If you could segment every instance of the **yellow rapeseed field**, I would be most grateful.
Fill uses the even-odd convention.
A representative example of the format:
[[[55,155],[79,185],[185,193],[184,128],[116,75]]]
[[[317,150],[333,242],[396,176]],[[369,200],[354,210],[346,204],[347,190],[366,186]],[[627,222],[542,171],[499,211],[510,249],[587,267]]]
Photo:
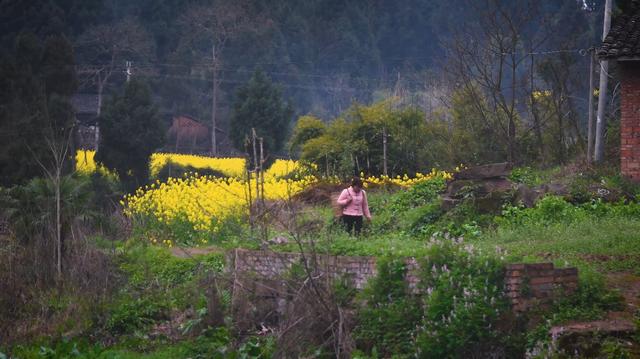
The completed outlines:
[[[217,158],[195,155],[168,153],[155,153],[151,155],[150,164],[150,170],[151,176],[155,177],[164,165],[169,161],[182,166],[190,166],[199,169],[212,169],[221,172],[227,176],[232,177],[242,177],[244,173],[245,162],[244,158]],[[79,172],[87,174],[94,172],[96,169],[96,164],[94,160],[95,151],[91,150],[79,150],[76,154],[76,167]],[[100,171],[106,173],[107,169],[101,168]]]
[[[365,187],[368,187],[372,185],[377,185],[392,184],[397,185],[403,187],[409,187],[416,184],[416,183],[434,178],[441,177],[446,180],[451,179],[453,174],[448,172],[438,170],[434,168],[430,173],[425,174],[417,173],[415,177],[409,177],[408,175],[392,177],[382,175],[378,177],[374,176],[365,177],[362,172],[361,175]]]
[[[219,178],[193,173],[183,178],[170,178],[165,182],[158,181],[139,189],[134,193],[125,197],[121,202],[127,215],[131,217],[144,219],[147,223],[151,223],[162,231],[171,231],[175,228],[187,228],[200,234],[196,240],[204,244],[221,229],[222,222],[231,217],[243,215],[248,213],[249,196],[247,183],[243,176],[244,158],[213,158],[198,156],[177,154],[155,153],[151,159],[151,172],[156,174],[165,163],[170,160],[181,165],[197,168],[211,168],[226,174],[228,178]],[[310,176],[282,178],[302,166],[298,161],[277,159],[265,173],[264,191],[266,200],[285,200],[317,182],[317,178]],[[434,169],[430,173],[422,174],[418,173],[414,178],[407,175],[394,177],[382,176],[362,176],[366,187],[392,184],[406,188],[422,181],[436,178],[451,179],[451,173]],[[78,172],[90,173],[96,170],[93,151],[78,151],[76,158]],[[151,243],[173,246],[174,242],[167,239],[160,241],[153,236],[149,236]],[[251,201],[255,200],[255,179],[251,179]],[[339,178],[326,178],[322,180],[340,184]],[[108,172],[103,168],[98,170]]]
[[[265,178],[275,178],[285,176],[290,173],[300,168],[300,164],[296,161],[292,160],[277,159],[264,173]]]
[[[156,176],[162,167],[169,161],[182,166],[190,166],[199,169],[212,169],[221,172],[227,176],[232,177],[242,177],[244,173],[245,163],[245,158],[217,158],[195,155],[168,153],[155,153],[151,156],[150,167],[151,176]]]
[[[126,215],[150,219],[171,227],[174,222],[188,223],[195,231],[214,234],[220,230],[220,223],[231,216],[242,215],[248,213],[249,196],[247,181],[235,178],[224,179],[193,174],[185,178],[171,178],[166,182],[156,182],[126,197],[122,202]],[[264,189],[266,198],[271,200],[288,199],[319,180],[312,176],[294,179],[282,179],[289,167],[296,168],[298,164],[292,161],[290,163],[278,162],[274,163],[275,168],[267,172],[271,175],[265,175]],[[433,169],[429,174],[419,174],[415,177],[404,176],[392,178],[383,176],[364,178],[366,186],[389,184],[389,183],[405,187],[411,186],[421,181],[439,177],[447,179],[451,177],[450,173]],[[255,199],[255,180],[251,179],[252,198]],[[173,242],[166,240],[162,244],[172,246]],[[340,182],[336,177],[330,182]],[[207,243],[206,236],[200,242]],[[158,242],[152,238],[153,244]]]
[[[105,175],[111,175],[108,169],[102,166],[98,167],[94,159],[95,151],[88,151],[80,150],[76,152],[75,163],[76,161],[76,170],[83,174],[91,174],[97,170]]]
[[[238,215],[248,212],[249,195],[246,181],[233,178],[222,179],[209,176],[201,176],[194,174],[185,178],[171,178],[166,182],[157,182],[138,190],[135,194],[126,196],[122,203],[125,208],[125,213],[130,216],[139,216],[152,219],[168,225],[176,221],[185,221],[191,224],[195,230],[210,233],[218,233],[220,222],[231,216]],[[312,176],[296,180],[281,180],[265,177],[264,190],[266,199],[286,199],[300,191],[316,180]],[[251,190],[255,190],[255,180],[251,180]],[[202,242],[207,243],[203,238]]]

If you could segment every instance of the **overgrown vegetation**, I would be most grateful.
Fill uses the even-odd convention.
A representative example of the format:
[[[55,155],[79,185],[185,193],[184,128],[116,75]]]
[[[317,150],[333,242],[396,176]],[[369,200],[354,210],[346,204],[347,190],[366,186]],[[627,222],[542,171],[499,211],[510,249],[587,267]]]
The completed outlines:
[[[305,267],[285,279],[293,287],[305,288],[290,311],[285,313],[285,327],[266,329],[261,337],[237,335],[229,308],[232,299],[222,272],[224,259],[219,249],[213,248],[210,254],[191,256],[176,247],[154,245],[148,236],[153,233],[156,243],[171,239],[185,246],[195,242],[176,241],[176,232],[182,238],[200,235],[189,230],[153,231],[139,231],[135,222],[131,238],[125,241],[96,238],[88,242],[94,267],[69,266],[71,279],[92,268],[96,274],[84,280],[85,286],[101,286],[101,291],[74,290],[55,300],[62,289],[54,287],[44,292],[33,291],[27,301],[44,304],[56,326],[23,328],[15,339],[29,337],[29,345],[9,347],[11,353],[20,357],[56,357],[78,353],[87,357],[140,357],[159,358],[183,355],[198,357],[222,357],[279,353],[283,350],[329,356],[333,348],[311,338],[318,325],[315,321],[277,339],[274,334],[300,319],[302,306],[327,313],[321,309],[329,302],[337,321],[343,307],[353,311],[352,347],[344,336],[325,337],[357,357],[409,356],[416,352],[425,357],[455,357],[485,352],[510,357],[549,346],[548,328],[572,320],[600,319],[609,311],[622,309],[620,296],[606,288],[601,272],[634,271],[638,268],[638,239],[640,206],[630,197],[621,197],[612,203],[592,190],[594,182],[619,193],[633,193],[634,188],[606,177],[567,177],[567,188],[577,188],[564,197],[549,195],[540,199],[532,209],[507,201],[499,215],[481,214],[468,200],[446,212],[439,201],[446,180],[435,176],[403,190],[382,186],[369,190],[374,220],[360,237],[349,237],[333,225],[328,208],[317,207],[302,212],[295,225],[303,228],[318,215],[326,218],[313,228],[313,242],[301,231],[301,242],[273,245],[274,249],[345,255],[371,255],[379,257],[377,278],[361,294],[351,289],[348,281],[341,281],[331,288],[323,288],[321,297],[309,286]],[[533,329],[527,331],[524,318],[513,318],[503,293],[502,268],[507,262],[552,260],[558,265],[578,265],[582,280],[576,294],[557,303],[550,311],[538,313],[543,317]],[[405,282],[407,257],[416,257],[421,265],[419,295]],[[257,243],[245,240],[246,224],[236,223],[242,231],[228,231],[224,247],[257,247]],[[534,185],[541,177],[557,176],[526,169],[513,171],[512,179]],[[17,323],[41,310],[38,305],[25,307],[12,316]],[[90,187],[108,197],[110,185],[95,178]],[[625,349],[612,342],[597,350],[617,352]],[[51,339],[30,335],[45,332]],[[20,198],[10,190],[7,198]],[[281,224],[269,230],[277,234]],[[213,293],[206,288],[218,288]]]

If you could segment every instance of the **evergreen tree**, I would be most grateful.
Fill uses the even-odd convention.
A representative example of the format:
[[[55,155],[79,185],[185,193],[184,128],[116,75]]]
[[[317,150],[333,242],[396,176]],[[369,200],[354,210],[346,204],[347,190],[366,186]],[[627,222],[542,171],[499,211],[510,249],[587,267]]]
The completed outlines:
[[[0,61],[0,185],[8,186],[23,183],[27,180],[43,174],[42,165],[49,167],[51,163],[51,147],[68,146],[74,123],[73,109],[70,103],[70,97],[76,90],[77,86],[72,47],[65,37],[57,35],[48,37],[44,44],[34,34],[23,34],[16,39],[13,51],[6,53]]]
[[[234,104],[231,122],[231,138],[235,147],[240,150],[244,150],[245,139],[251,134],[251,129],[255,128],[258,137],[264,137],[265,152],[279,152],[282,148],[289,131],[289,126],[293,113],[292,107],[283,101],[280,89],[272,83],[270,79],[258,69],[253,75],[249,82],[238,90]]]
[[[149,175],[149,160],[152,153],[164,144],[165,130],[157,109],[152,102],[150,91],[146,84],[138,80],[133,80],[126,85],[123,94],[116,94],[105,106],[104,111],[100,119],[101,127],[101,138],[96,160],[117,173],[125,190],[130,192],[147,182]]]

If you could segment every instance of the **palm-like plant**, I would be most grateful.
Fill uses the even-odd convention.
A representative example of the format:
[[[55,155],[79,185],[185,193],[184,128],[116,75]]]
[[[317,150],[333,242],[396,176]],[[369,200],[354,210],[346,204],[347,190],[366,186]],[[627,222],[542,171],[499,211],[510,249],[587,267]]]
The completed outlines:
[[[4,213],[8,220],[13,236],[20,245],[33,247],[35,253],[46,253],[51,250],[55,259],[54,263],[61,263],[66,251],[65,245],[74,233],[74,225],[77,221],[93,217],[93,212],[90,205],[91,193],[89,183],[86,179],[68,175],[60,177],[59,188],[56,188],[56,182],[45,178],[35,178],[24,185],[11,188],[0,193],[0,203]],[[58,227],[56,197],[59,190],[60,208],[59,225],[62,239],[51,248],[50,243],[57,242],[57,231]]]

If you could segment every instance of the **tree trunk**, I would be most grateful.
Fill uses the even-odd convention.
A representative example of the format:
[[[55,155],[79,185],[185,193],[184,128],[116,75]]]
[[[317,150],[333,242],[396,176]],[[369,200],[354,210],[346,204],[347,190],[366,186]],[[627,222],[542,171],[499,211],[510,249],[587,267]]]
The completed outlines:
[[[99,79],[98,82],[98,93],[96,115],[96,119],[94,131],[94,147],[96,152],[98,151],[99,145],[99,135],[100,131],[99,126],[99,120],[101,113],[102,99],[103,97],[104,83],[103,81]]]
[[[58,279],[62,279],[62,250],[61,209],[60,179],[61,175],[61,170],[59,166],[56,170],[56,176],[54,184],[55,188],[56,214],[56,240],[57,260],[56,264]]]

